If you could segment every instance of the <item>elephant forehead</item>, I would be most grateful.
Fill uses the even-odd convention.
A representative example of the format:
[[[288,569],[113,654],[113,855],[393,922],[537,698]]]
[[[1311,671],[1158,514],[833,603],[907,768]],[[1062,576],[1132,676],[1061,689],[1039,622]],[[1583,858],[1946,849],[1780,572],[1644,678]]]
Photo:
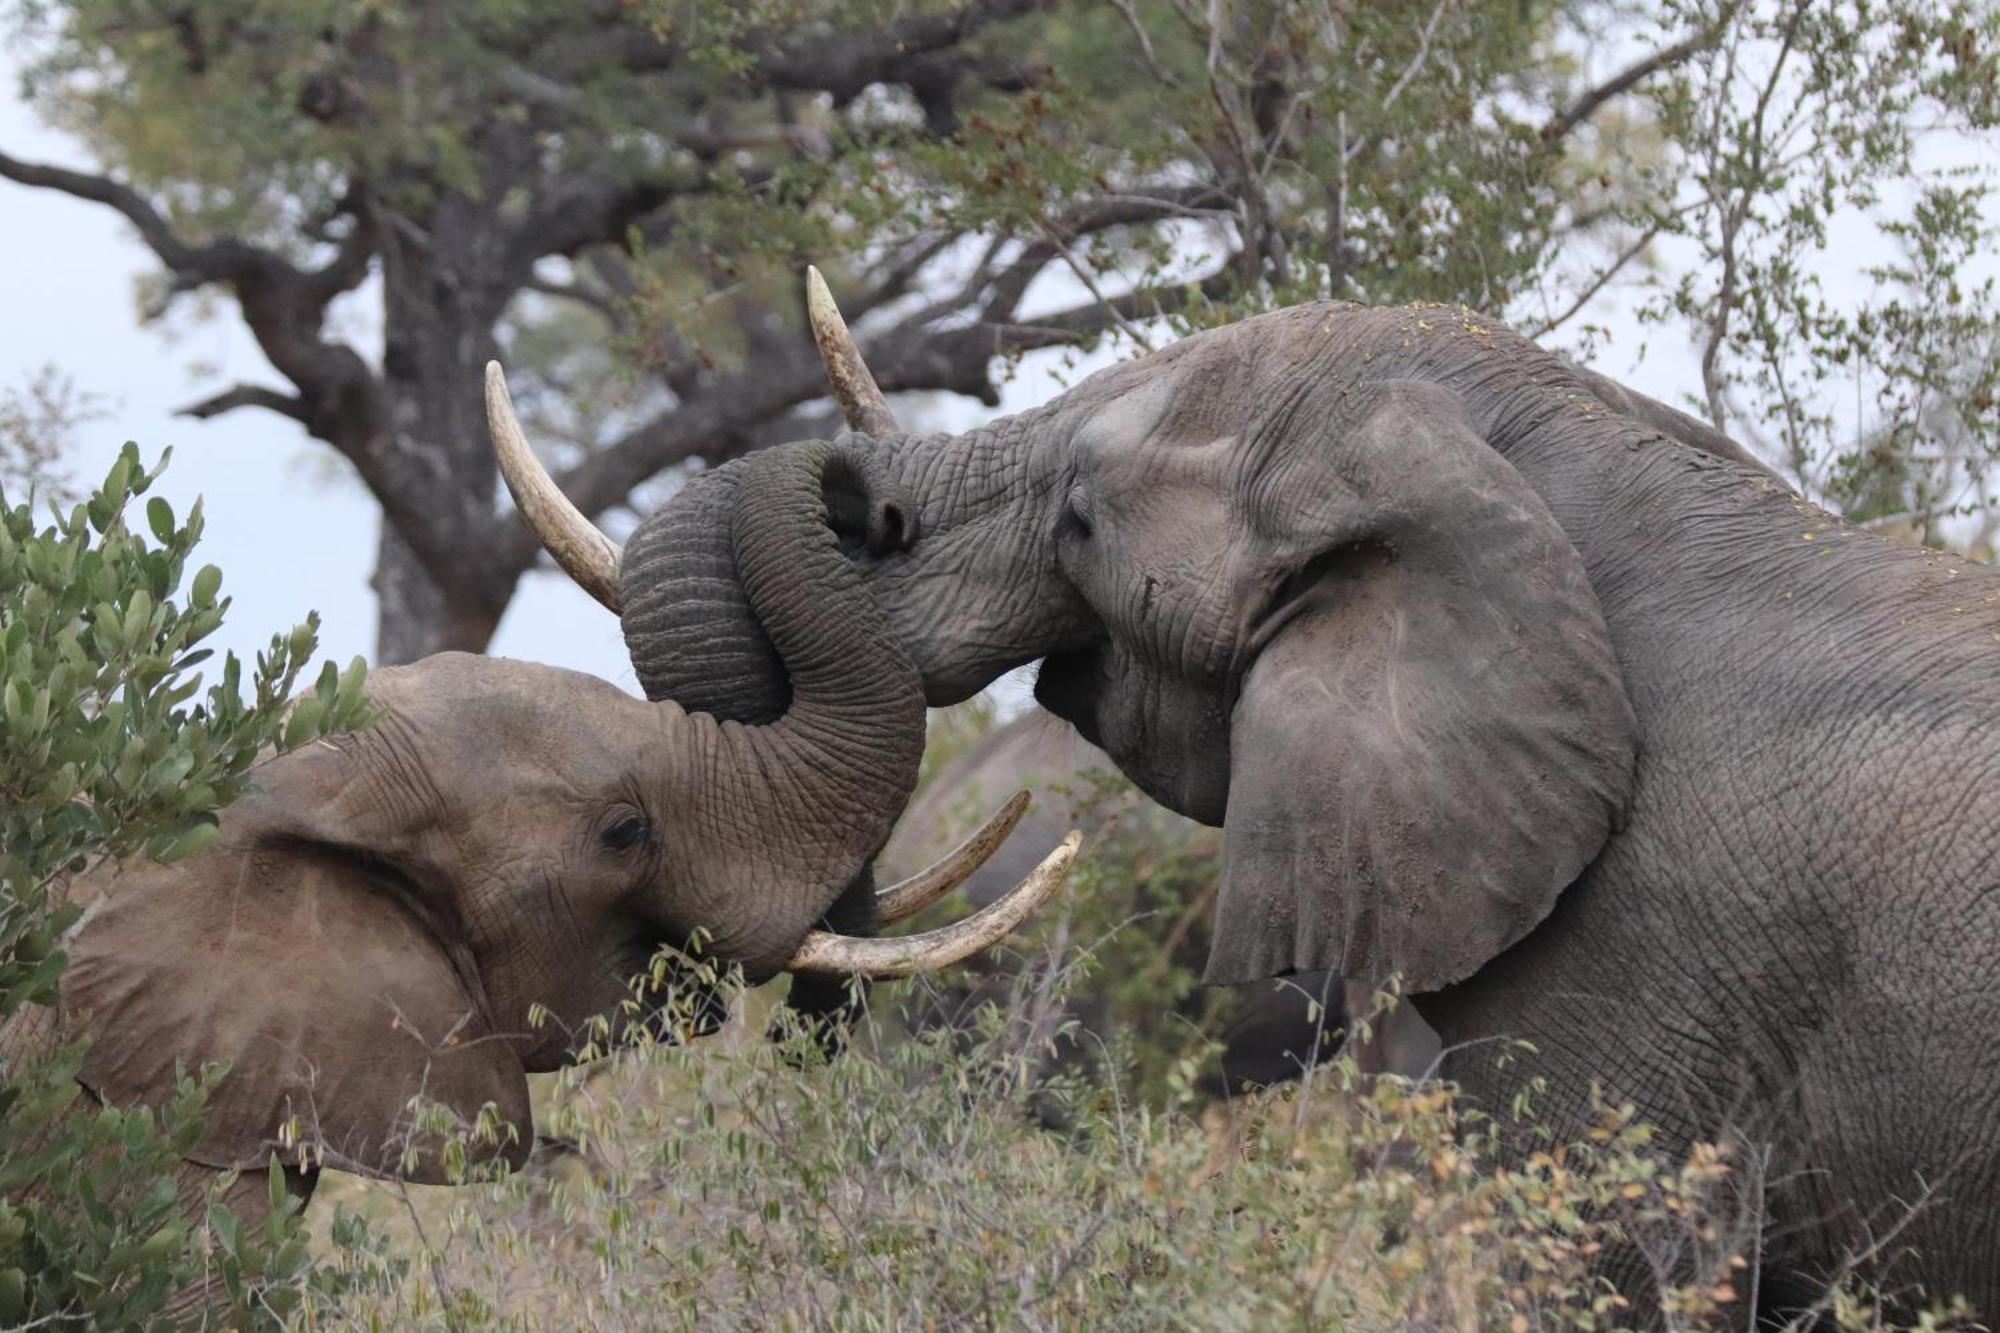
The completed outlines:
[[[1234,452],[1247,417],[1229,367],[1215,365],[1216,357],[1190,357],[1156,369],[1092,409],[1073,437],[1074,455],[1081,471],[1104,474],[1115,472],[1138,481],[1159,475],[1199,476],[1216,483],[1224,482],[1234,467]]]
[[[490,767],[495,782],[516,766],[575,772],[604,771],[655,741],[664,725],[660,709],[593,676],[534,663],[449,652],[369,675],[369,697],[400,722],[413,758],[426,763],[464,762]]]

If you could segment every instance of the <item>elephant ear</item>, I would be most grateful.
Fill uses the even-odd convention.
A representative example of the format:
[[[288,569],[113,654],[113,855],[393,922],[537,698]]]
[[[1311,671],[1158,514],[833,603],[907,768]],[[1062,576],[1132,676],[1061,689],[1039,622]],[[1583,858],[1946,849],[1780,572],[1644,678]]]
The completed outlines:
[[[174,1096],[177,1073],[224,1061],[229,1067],[210,1093],[202,1135],[186,1156],[214,1168],[263,1167],[274,1153],[282,1162],[439,1184],[445,1180],[437,1135],[415,1129],[410,1100],[419,1094],[471,1122],[488,1103],[516,1133],[470,1147],[472,1160],[499,1158],[520,1166],[533,1139],[527,1085],[513,1042],[491,1029],[468,963],[442,943],[451,934],[425,915],[410,831],[338,748],[365,744],[365,737],[345,737],[266,762],[257,773],[262,789],[224,812],[220,837],[209,849],[169,866],[136,860],[98,870],[76,887],[91,900],[67,944],[71,961],[61,981],[62,1011],[81,1023],[90,1043],[78,1079],[105,1102],[158,1104]]]
[[[1578,553],[1532,487],[1475,430],[1456,395],[1432,385],[1387,381],[1282,406],[1265,429],[1284,444],[1283,491],[1332,542],[1302,576],[1243,680],[1231,721],[1224,868],[1206,980],[1223,984],[1322,969],[1426,992],[1461,980],[1529,932],[1598,852],[1621,816],[1632,785],[1637,730],[1599,606]],[[1299,440],[1302,416],[1316,439]]]

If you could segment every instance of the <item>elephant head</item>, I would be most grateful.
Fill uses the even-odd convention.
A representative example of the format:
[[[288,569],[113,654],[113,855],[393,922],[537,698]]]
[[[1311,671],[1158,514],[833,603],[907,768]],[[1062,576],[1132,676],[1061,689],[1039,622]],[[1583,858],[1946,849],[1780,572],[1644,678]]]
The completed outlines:
[[[1579,372],[1504,330],[1451,310],[1378,311],[1317,304],[1215,330],[1096,375],[1046,406],[955,437],[917,438],[894,431],[855,356],[829,357],[859,431],[837,444],[852,466],[831,522],[918,667],[931,704],[959,700],[1013,666],[1043,658],[1036,694],[1168,808],[1225,829],[1225,862],[1207,978],[1226,983],[1328,968],[1351,978],[1401,977],[1413,992],[1457,982],[1526,934],[1605,842],[1629,793],[1637,736],[1615,654],[1583,560],[1544,499],[1508,457],[1554,415],[1611,417]],[[728,704],[762,716],[782,699],[781,682],[721,541],[740,483],[727,467],[704,477],[635,532],[618,575],[633,663],[650,690],[685,699],[727,681]],[[694,576],[678,564],[691,531],[708,531],[711,557]],[[817,317],[836,353],[846,339],[822,299]],[[1697,446],[1734,451],[1719,435]]]
[[[879,849],[914,779],[925,723],[919,680],[827,526],[823,496],[841,462],[827,449],[762,458],[743,471],[735,545],[748,603],[786,673],[788,699],[769,721],[747,726],[636,698],[589,676],[530,664],[449,653],[371,676],[372,727],[265,760],[255,772],[255,793],[223,813],[219,840],[200,854],[168,866],[134,861],[102,867],[71,886],[87,910],[72,938],[59,1001],[90,1038],[80,1080],[107,1102],[155,1101],[173,1094],[178,1069],[228,1061],[191,1160],[219,1168],[330,1163],[370,1173],[437,1179],[436,1159],[410,1159],[409,1099],[419,1092],[470,1119],[489,1103],[520,1132],[490,1146],[516,1165],[529,1147],[526,1074],[572,1061],[597,1015],[627,1026],[660,1022],[661,967],[693,977],[692,957],[759,981],[782,970],[881,977],[944,964],[991,943],[1058,883],[1074,844],[1065,845],[993,914],[929,935],[882,941],[831,936],[814,927]],[[671,1012],[674,1039],[715,1025],[718,1008],[697,985],[694,1012]],[[886,917],[906,914],[950,877],[933,874],[896,890]]]

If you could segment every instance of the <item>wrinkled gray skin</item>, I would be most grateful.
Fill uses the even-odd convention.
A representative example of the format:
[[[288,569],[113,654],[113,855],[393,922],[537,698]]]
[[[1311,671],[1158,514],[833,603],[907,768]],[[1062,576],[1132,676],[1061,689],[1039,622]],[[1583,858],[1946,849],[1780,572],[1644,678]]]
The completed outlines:
[[[1369,309],[1318,304],[1243,322],[1102,373],[1046,406],[959,437],[843,439],[865,480],[835,520],[938,705],[963,698],[1014,665],[1044,657],[1037,694],[1168,807],[1227,830],[1209,980],[1228,983],[1327,967],[1363,980],[1400,973],[1450,1050],[1444,1072],[1499,1107],[1531,1075],[1550,1081],[1539,1108],[1564,1133],[1586,1121],[1593,1078],[1661,1128],[1669,1146],[1733,1131],[1774,1147],[1765,1301],[1793,1301],[1921,1196],[1940,1194],[1892,1243],[1888,1279],[2000,1308],[2000,1071],[2000,742],[2000,573],[1848,528],[1786,490],[1723,437],[1465,312],[1442,308]],[[699,664],[743,700],[773,686],[772,665],[720,581],[693,619],[673,588],[649,583],[643,558],[626,569],[627,632],[642,679],[667,687],[692,668],[675,654],[724,618],[746,630]],[[729,514],[736,476],[722,468],[679,508]],[[1489,1038],[1530,1038],[1539,1052],[1497,1072]]]
[[[1136,795],[1121,783],[1106,784],[1117,772],[1110,759],[1065,722],[1034,708],[987,733],[935,772],[899,821],[876,867],[882,878],[900,878],[936,861],[976,825],[977,820],[1017,790],[1031,790],[1035,801],[1008,841],[964,883],[963,894],[976,907],[997,900],[1033,868],[1036,850],[1055,844],[1072,828],[1081,829],[1094,856],[1114,855],[1134,866],[1185,855],[1201,866],[1190,887],[1190,900],[1214,891],[1215,850],[1204,846],[1215,834]],[[1276,1084],[1331,1056],[1347,1021],[1343,985],[1326,972],[1315,972],[1254,984],[1218,1038],[1223,1047],[1216,1068],[1203,1071],[1200,1085],[1211,1095]],[[1437,1054],[1436,1039],[1406,1004],[1375,1021],[1375,1058],[1383,1069],[1413,1078],[1425,1076]],[[1012,970],[997,962],[970,966],[954,980],[973,987],[972,994],[1008,998]],[[1087,979],[1069,999],[1068,1014],[1086,1030],[1105,1035],[1103,1005]],[[1208,943],[1205,919],[1191,929],[1175,961],[1197,968]],[[1063,1056],[1079,1053],[1075,1043],[1068,1043]],[[1137,900],[1120,908],[1138,910]]]
[[[519,1167],[533,1141],[526,1074],[569,1064],[597,1014],[624,1024],[669,1019],[672,1039],[720,1020],[712,992],[698,991],[695,1012],[659,1014],[652,991],[633,1007],[630,984],[664,945],[683,950],[703,931],[702,957],[760,980],[775,973],[874,856],[914,783],[925,724],[918,679],[826,528],[818,456],[767,455],[748,475],[740,541],[747,593],[793,684],[786,710],[761,727],[727,727],[570,670],[450,653],[369,676],[373,725],[261,762],[253,792],[223,812],[216,842],[168,867],[136,858],[81,875],[68,890],[87,910],[69,938],[57,1010],[30,1009],[0,1028],[0,1066],[69,1032],[89,1039],[79,1081],[104,1102],[157,1104],[175,1095],[177,1070],[227,1060],[181,1186],[191,1200],[214,1173],[241,1167],[252,1179],[231,1201],[262,1213],[261,1174],[275,1153],[296,1192],[309,1193],[320,1165],[436,1183],[446,1178],[430,1137],[412,1134],[406,1104],[420,1091],[470,1123],[489,1102],[519,1133],[482,1151]]]

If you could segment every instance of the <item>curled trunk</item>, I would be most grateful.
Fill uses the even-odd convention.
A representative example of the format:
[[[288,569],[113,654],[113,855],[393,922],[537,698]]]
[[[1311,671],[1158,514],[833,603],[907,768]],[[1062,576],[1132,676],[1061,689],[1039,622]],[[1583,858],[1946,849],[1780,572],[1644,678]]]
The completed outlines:
[[[759,642],[777,667],[761,681],[784,689],[775,717],[761,724],[729,725],[738,719],[695,719],[717,760],[702,777],[701,821],[723,847],[739,840],[742,857],[702,877],[715,888],[694,906],[694,920],[711,930],[716,952],[741,963],[753,979],[776,972],[802,938],[864,872],[913,788],[924,739],[924,708],[919,677],[845,554],[827,518],[827,491],[845,469],[831,445],[816,445],[747,459],[732,477],[733,511],[726,524],[732,588],[746,616],[730,643]],[[678,558],[667,539],[654,548],[668,565],[695,566],[713,556],[714,530],[690,524]],[[779,883],[745,883],[740,876],[756,866],[776,871]],[[692,689],[672,702],[693,712]],[[769,709],[775,688],[759,704]]]
[[[691,712],[754,725],[771,722],[783,714],[791,696],[783,665],[738,575],[733,526],[740,482],[751,459],[742,459],[696,475],[638,527],[627,543],[620,568],[621,624],[639,683],[649,699],[672,700]]]

